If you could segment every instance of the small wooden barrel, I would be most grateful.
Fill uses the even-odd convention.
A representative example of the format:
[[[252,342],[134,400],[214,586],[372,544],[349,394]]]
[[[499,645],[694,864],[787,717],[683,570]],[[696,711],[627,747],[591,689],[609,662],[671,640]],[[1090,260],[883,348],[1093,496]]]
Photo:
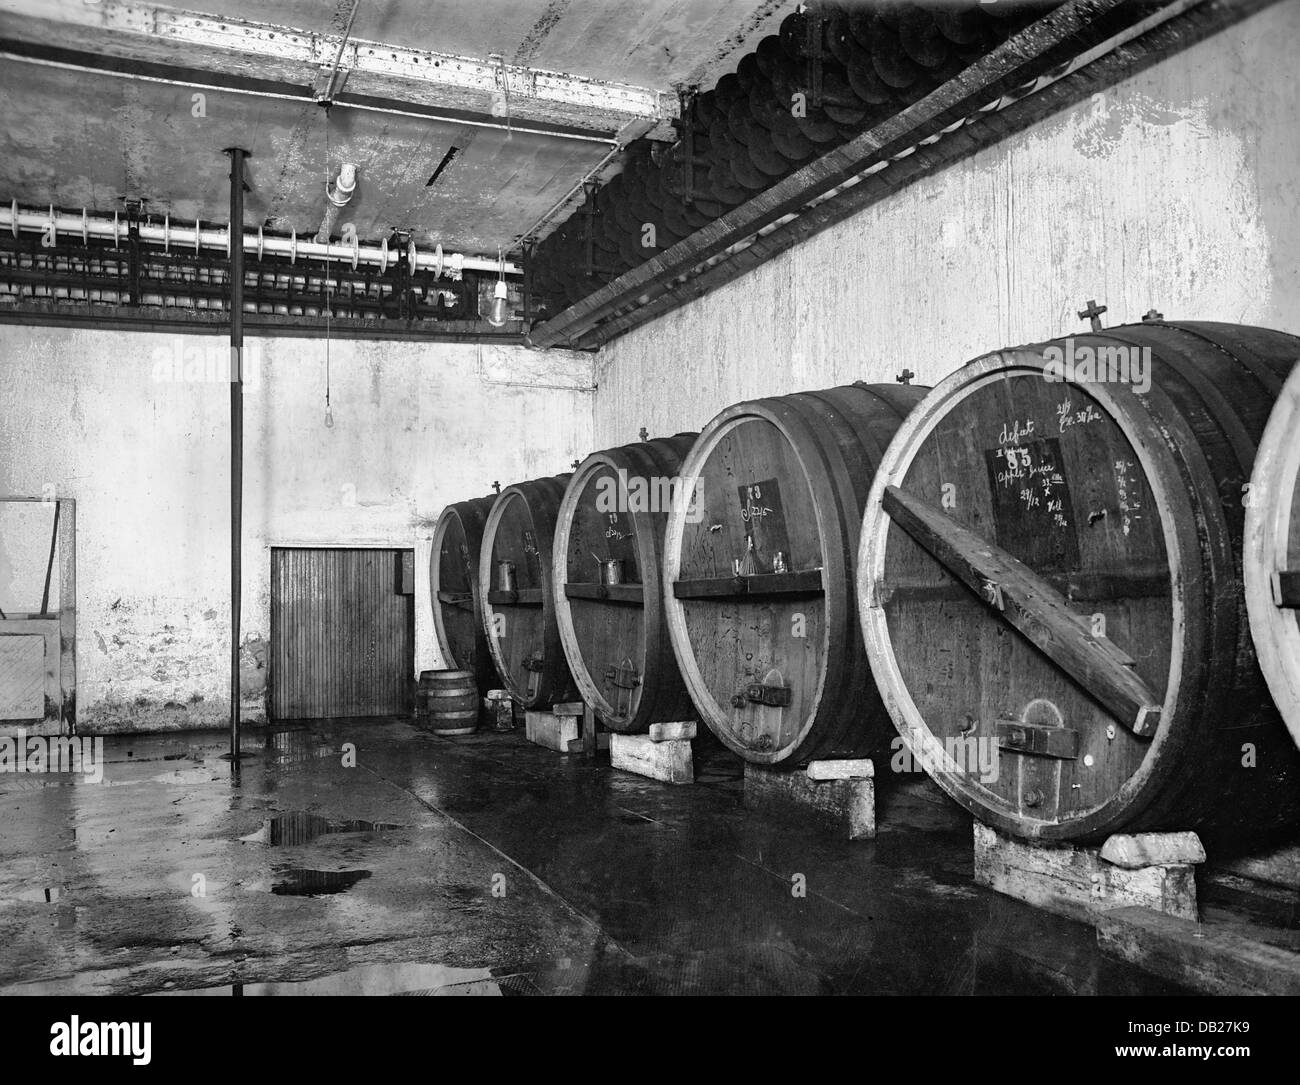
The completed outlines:
[[[610,730],[623,733],[644,733],[652,723],[696,718],[668,640],[663,606],[661,572],[664,533],[673,501],[682,499],[681,465],[697,434],[689,433],[593,453],[575,469],[561,504],[554,544],[554,578],[559,629],[565,654],[583,699]]]
[[[577,692],[564,655],[556,619],[551,559],[557,514],[570,474],[511,485],[500,493],[492,507],[485,526],[478,571],[480,605],[485,635],[501,682],[515,700],[527,709],[545,709],[556,703],[575,700]]]
[[[435,631],[442,659],[451,667],[472,672],[478,689],[485,691],[495,683],[495,670],[482,625],[482,615],[478,600],[478,564],[484,525],[497,496],[493,495],[448,505],[439,518],[434,532],[430,562],[430,580]]]
[[[1246,599],[1252,635],[1260,666],[1275,702],[1295,740],[1300,745],[1300,366],[1293,370],[1272,411],[1258,447],[1246,510],[1243,568]]]
[[[417,712],[424,724],[433,732],[443,735],[461,735],[473,733],[477,728],[480,716],[481,706],[474,675],[468,670],[430,670],[421,672],[417,695]]]
[[[746,760],[760,764],[797,764],[814,758],[871,756],[886,748],[893,731],[868,674],[857,618],[853,586],[858,534],[874,468],[890,438],[926,390],[904,385],[858,385],[739,403],[724,410],[704,428],[682,468],[694,501],[671,512],[665,539],[665,600],[670,638],[688,690],[701,717],[722,742]]]
[[[1296,816],[1298,759],[1260,677],[1244,616],[1240,569],[1245,489],[1265,419],[1300,349],[1300,338],[1227,324],[1151,322],[978,357],[935,388],[897,433],[876,476],[862,531],[858,595],[872,672],[913,762],[979,818],[1004,832],[1041,841],[1096,842],[1115,832],[1195,830],[1226,847]]]

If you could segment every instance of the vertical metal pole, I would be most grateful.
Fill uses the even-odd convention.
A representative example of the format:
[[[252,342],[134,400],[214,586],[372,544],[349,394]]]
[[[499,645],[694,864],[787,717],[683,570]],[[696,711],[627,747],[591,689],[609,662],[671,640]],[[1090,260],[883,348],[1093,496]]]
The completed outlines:
[[[242,367],[244,279],[243,224],[244,164],[248,152],[240,148],[227,148],[231,161],[230,184],[230,367],[231,562],[230,749],[233,771],[238,775],[240,763],[240,652],[242,561],[243,377]]]

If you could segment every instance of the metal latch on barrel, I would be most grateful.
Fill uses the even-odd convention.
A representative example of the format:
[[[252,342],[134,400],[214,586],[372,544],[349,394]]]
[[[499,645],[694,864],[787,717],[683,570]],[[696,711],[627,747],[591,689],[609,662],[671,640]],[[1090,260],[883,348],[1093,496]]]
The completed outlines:
[[[790,686],[753,683],[748,685],[745,692],[746,698],[752,703],[781,708],[788,707],[792,704],[792,690]]]
[[[1078,755],[1078,732],[1069,728],[1016,721],[999,720],[993,725],[999,748],[1012,752],[1061,759],[1076,759]]]
[[[604,673],[605,680],[617,687],[625,689],[632,689],[642,683],[638,673],[634,668],[623,666],[608,666]]]

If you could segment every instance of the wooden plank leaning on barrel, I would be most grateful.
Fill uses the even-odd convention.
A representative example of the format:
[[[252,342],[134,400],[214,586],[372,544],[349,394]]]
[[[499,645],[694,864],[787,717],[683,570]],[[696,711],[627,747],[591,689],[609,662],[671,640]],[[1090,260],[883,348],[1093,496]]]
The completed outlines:
[[[862,529],[858,595],[868,653],[878,687],[911,754],[951,796],[994,827],[1024,838],[1088,843],[1119,831],[1196,830],[1227,847],[1294,821],[1300,796],[1296,756],[1261,679],[1244,618],[1241,567],[1244,496],[1263,422],[1300,350],[1300,339],[1277,332],[1224,324],[1151,322],[995,353],[974,360],[936,387],[899,430],[877,474]]]

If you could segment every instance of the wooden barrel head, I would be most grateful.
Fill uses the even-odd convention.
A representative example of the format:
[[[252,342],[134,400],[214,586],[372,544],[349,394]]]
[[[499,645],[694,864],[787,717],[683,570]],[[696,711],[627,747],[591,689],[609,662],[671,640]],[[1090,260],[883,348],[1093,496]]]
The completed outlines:
[[[875,480],[862,530],[858,593],[867,650],[876,682],[914,761],[981,819],[1019,836],[1049,840],[1093,840],[1122,829],[1214,829],[1241,813],[1216,809],[1227,789],[1244,797],[1280,783],[1278,760],[1258,774],[1240,771],[1241,743],[1272,742],[1276,719],[1258,690],[1239,625],[1235,570],[1240,539],[1240,493],[1253,451],[1251,416],[1270,395],[1269,385],[1233,356],[1187,329],[1138,326],[1078,337],[1079,346],[1156,347],[1147,359],[1153,384],[1140,395],[1130,381],[1071,383],[1049,380],[1053,343],[978,358],[937,387],[897,433]],[[1219,391],[1241,382],[1231,406]]]
[[[477,602],[478,582],[477,572],[484,525],[495,496],[453,504],[444,510],[435,528],[430,557],[430,576],[435,632],[443,659],[448,666],[472,672],[479,688],[486,689],[495,679],[495,670],[483,631],[481,610]]]
[[[478,572],[481,610],[487,644],[506,689],[526,708],[538,709],[575,698],[576,694],[559,639],[555,613],[551,559],[556,514],[569,475],[517,484],[503,490],[493,505],[486,522]]]
[[[666,604],[671,638],[688,688],[703,719],[725,744],[749,761],[796,764],[815,756],[866,756],[892,733],[865,672],[852,589],[857,534],[873,465],[907,411],[925,390],[898,386],[853,386],[734,405],[720,414],[703,430],[682,470],[693,487],[691,504],[673,510],[665,543]]]
[[[1259,663],[1273,697],[1296,742],[1300,745],[1300,366],[1295,367],[1275,405],[1259,445],[1246,512],[1243,574],[1250,624]]]
[[[696,435],[682,433],[674,437],[594,453],[575,469],[560,508],[554,548],[557,617],[566,656],[581,695],[609,729],[626,733],[644,732],[652,723],[694,719],[694,713],[669,644],[663,610],[661,570],[663,539],[671,504],[683,494],[679,468]]]

